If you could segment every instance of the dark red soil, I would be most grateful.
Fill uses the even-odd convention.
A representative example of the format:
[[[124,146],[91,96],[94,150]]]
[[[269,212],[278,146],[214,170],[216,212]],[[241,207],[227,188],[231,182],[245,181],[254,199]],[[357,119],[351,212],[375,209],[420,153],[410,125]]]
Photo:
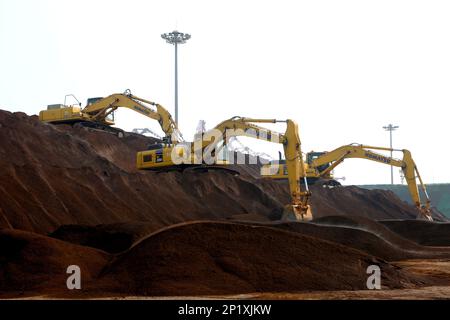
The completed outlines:
[[[440,248],[421,245],[410,239],[404,238],[378,222],[365,218],[349,216],[345,217],[339,216],[320,218],[312,223],[296,222],[285,222],[255,221],[260,216],[250,215],[235,216],[232,222],[258,226],[264,226],[298,233],[341,244],[364,252],[388,261],[395,261],[409,259],[439,259],[450,258],[450,248]],[[130,248],[133,244],[156,230],[150,223],[140,222],[107,225],[89,226],[71,225],[63,226],[50,235],[55,238],[77,244],[100,249],[112,253],[122,252]],[[405,225],[415,221],[404,220]],[[431,231],[429,237],[434,236]]]
[[[274,227],[212,222],[199,222],[179,225],[167,228],[147,236],[123,253],[114,256],[101,251],[22,231],[4,230],[0,232],[0,261],[2,265],[0,276],[2,283],[1,296],[48,294],[66,297],[108,295],[175,295],[232,294],[254,292],[286,292],[314,290],[348,290],[365,289],[367,276],[366,269],[369,264],[378,264],[382,270],[382,283],[385,288],[404,288],[424,284],[423,279],[416,277],[381,259],[350,247],[295,232],[284,231]],[[82,271],[83,289],[80,293],[66,290],[66,267],[73,264],[79,265]]]
[[[121,223],[92,226],[82,225],[68,225],[62,226],[48,236],[75,244],[76,244],[100,249],[110,253],[119,253],[128,249],[137,241],[157,230],[150,222],[130,222],[128,223]]]
[[[390,288],[400,288],[413,284],[416,280],[385,261],[372,257],[362,252],[337,244],[297,233],[283,231],[274,228],[224,223],[205,222],[186,224],[166,229],[140,241],[127,252],[119,256],[107,269],[100,281],[104,290],[139,295],[176,295],[229,294],[264,291],[268,292],[283,291],[325,290],[353,290],[366,288],[366,269],[368,265],[379,264],[383,272],[383,284]],[[123,283],[127,284],[125,289]]]
[[[357,217],[361,222],[357,225],[353,225],[344,223],[337,225],[327,225],[325,221],[320,221],[321,219],[315,223],[292,222],[284,223],[271,223],[270,226],[315,237],[344,245],[364,252],[371,255],[390,261],[395,261],[409,259],[446,259],[450,258],[450,247],[444,248],[425,247],[402,237],[387,229],[384,229],[382,225],[377,229],[378,223],[365,218]],[[330,222],[330,220],[336,221],[342,221],[342,216],[322,218]]]
[[[311,201],[313,217],[318,218],[326,216],[345,216],[350,215],[366,217],[374,220],[387,219],[416,219],[418,215],[418,211],[408,203],[401,200],[391,191],[374,189],[369,192],[365,189],[355,186],[350,186],[331,188],[326,188],[320,182],[309,186],[312,193]],[[259,179],[256,183],[262,187],[265,191],[285,203],[289,201],[288,185],[286,181],[275,181],[267,179]],[[439,211],[433,210],[432,212],[433,218],[439,221],[447,219]]]
[[[77,265],[81,268],[83,281],[88,282],[98,277],[99,274],[110,258],[108,254],[99,250],[75,245],[33,233],[23,231],[2,229],[0,233],[0,293],[13,292],[17,294],[28,292],[49,292],[60,291],[66,288],[67,272],[67,267],[71,265]]]
[[[442,250],[442,248],[436,247],[427,247],[418,245],[416,240],[411,239],[407,239],[400,234],[394,232],[382,223],[367,218],[348,215],[350,216],[332,216],[324,217],[313,220],[314,223],[322,225],[342,227],[347,227],[359,229],[372,233],[403,250],[416,251],[425,250],[438,252]],[[408,220],[404,220],[405,226],[413,225],[415,221]],[[434,237],[433,233],[429,232],[429,237]],[[441,225],[440,223],[432,222],[431,224]],[[419,232],[420,228],[416,228],[416,232]],[[426,229],[421,232],[423,233],[427,233]]]
[[[446,247],[450,246],[450,223],[434,223],[426,221],[412,220],[407,221],[397,220],[384,220],[379,222],[401,236],[424,246],[442,246]]]
[[[261,215],[263,220],[280,218],[283,207],[289,200],[286,183],[254,178],[257,172],[255,166],[240,166],[241,176],[236,177],[222,172],[194,173],[160,173],[137,171],[135,167],[135,152],[145,149],[154,139],[132,134],[121,139],[111,134],[63,125],[57,126],[40,123],[35,116],[30,117],[24,114],[0,111],[0,227],[16,228],[45,234],[53,231],[62,225],[73,224],[91,225],[143,221],[150,222],[156,229],[176,223],[201,219],[227,219],[244,214]],[[377,219],[415,219],[416,209],[400,201],[393,193],[377,190],[373,191],[352,187],[328,189],[315,186],[313,190],[312,205],[315,218],[330,215],[359,215]]]
[[[282,204],[255,185],[243,178],[220,172],[194,173],[190,172],[182,173],[175,172],[159,173],[144,171],[139,172],[134,168],[136,152],[145,148],[149,138],[132,136],[121,139],[111,134],[83,129],[74,129],[68,126],[56,126],[40,123],[36,117],[29,117],[24,114],[16,114],[0,111],[0,215],[0,227],[14,228],[42,233],[52,232],[60,226],[68,224],[94,225],[134,221],[146,221],[151,223],[156,229],[176,223],[199,219],[221,219],[251,212],[268,216],[274,210],[282,208]]]
[[[425,247],[419,244],[445,244],[444,228],[435,240],[430,240],[437,229],[428,225],[410,224],[419,231],[415,233],[390,223],[379,224],[373,219],[415,219],[416,209],[399,200],[393,193],[377,190],[373,191],[352,187],[326,189],[318,185],[312,186],[314,224],[294,223],[279,224],[274,221],[280,218],[283,207],[289,200],[286,183],[259,179],[256,166],[239,166],[240,177],[221,172],[194,173],[190,172],[155,173],[135,170],[135,154],[155,140],[130,133],[121,139],[114,135],[65,125],[57,126],[40,123],[36,116],[0,111],[0,284],[0,294],[14,296],[24,293],[65,295],[66,267],[73,264],[81,266],[85,285],[83,292],[71,294],[156,295],[230,294],[256,291],[282,291],[364,289],[367,277],[366,268],[370,263],[382,266],[383,284],[389,288],[400,288],[427,283],[385,261],[430,257],[448,257],[448,249]],[[200,220],[211,220],[203,223],[174,224]]]

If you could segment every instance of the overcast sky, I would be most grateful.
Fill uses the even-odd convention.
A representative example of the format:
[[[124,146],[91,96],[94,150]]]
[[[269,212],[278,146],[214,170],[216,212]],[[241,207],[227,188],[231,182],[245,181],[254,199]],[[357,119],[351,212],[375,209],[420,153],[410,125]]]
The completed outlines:
[[[179,88],[180,130],[191,140],[199,119],[205,120],[208,129],[223,120],[236,115],[263,118],[294,119],[299,123],[303,151],[330,150],[342,145],[355,142],[379,146],[389,146],[389,136],[381,127],[390,123],[401,126],[394,134],[394,147],[410,149],[425,181],[429,183],[450,182],[448,139],[449,135],[450,77],[450,1],[361,1],[166,1],[100,1],[0,0],[0,109],[36,114],[48,104],[62,103],[66,94],[73,93],[84,104],[88,97],[104,96],[129,89],[138,96],[161,103],[174,113],[173,90],[173,47],[163,41],[159,34],[177,29],[193,36],[179,51]],[[390,181],[389,167],[362,160],[348,160],[335,171],[336,177],[346,177],[345,184],[386,183]],[[147,127],[161,133],[157,123],[132,112],[117,111],[117,125],[128,130],[138,127]],[[266,152],[276,157],[278,147],[244,139],[256,151]],[[400,181],[396,168],[396,182]]]

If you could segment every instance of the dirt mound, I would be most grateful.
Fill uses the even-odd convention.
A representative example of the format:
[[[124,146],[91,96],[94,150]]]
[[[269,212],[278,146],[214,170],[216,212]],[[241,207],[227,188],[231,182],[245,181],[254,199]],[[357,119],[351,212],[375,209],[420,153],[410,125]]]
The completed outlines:
[[[381,238],[372,233],[363,230],[343,227],[323,226],[310,223],[292,222],[288,223],[280,223],[270,225],[273,227],[288,231],[295,232],[306,235],[337,243],[362,251],[366,253],[383,259],[389,261],[393,261],[416,258],[416,254],[403,251],[402,249],[393,246]],[[450,258],[450,249],[448,255]]]
[[[341,227],[348,227],[358,229],[369,232],[377,236],[391,245],[403,251],[407,255],[416,255],[416,258],[447,258],[449,249],[448,248],[434,247],[428,247],[420,245],[391,230],[381,223],[367,218],[355,216],[331,216],[327,217],[324,217],[313,220],[314,223],[321,225],[325,225]],[[406,226],[409,221],[405,221]]]
[[[67,290],[66,286],[67,274],[67,267],[71,265],[77,265],[81,268],[83,281],[89,281],[96,278],[108,261],[109,257],[107,254],[101,251],[75,245],[47,237],[23,231],[2,229],[0,233],[0,292],[19,293],[29,291],[38,291],[43,292],[62,291]]]
[[[96,248],[111,253],[117,253],[122,252],[130,248],[136,241],[157,230],[151,223],[141,222],[129,223],[122,223],[91,226],[85,225],[65,225],[60,227],[49,235],[51,237],[75,244]]]
[[[64,125],[56,126],[41,123],[35,116],[0,111],[0,228],[7,228],[0,231],[0,290],[9,292],[32,291],[43,293],[65,290],[66,267],[75,263],[82,268],[87,294],[109,292],[117,294],[152,295],[233,294],[260,291],[341,290],[365,289],[367,277],[366,269],[369,264],[381,265],[384,287],[399,288],[416,284],[420,280],[384,261],[420,257],[449,257],[446,248],[425,247],[402,237],[384,225],[365,218],[380,219],[415,219],[416,209],[401,201],[391,192],[377,190],[371,191],[355,187],[323,188],[318,185],[312,186],[312,202],[315,224],[289,223],[273,224],[281,215],[284,205],[290,201],[286,182],[260,179],[257,165],[234,167],[241,172],[240,177],[221,172],[181,172],[159,173],[135,170],[135,152],[145,149],[154,139],[132,134],[120,138],[113,134]],[[208,222],[184,223],[199,220],[259,221],[259,225],[247,223]],[[52,232],[49,237],[12,229],[20,229],[45,234]],[[398,230],[399,234],[410,234],[404,230]],[[442,243],[440,235],[435,241]],[[184,224],[165,228],[178,223]]]
[[[56,127],[59,132],[73,136],[73,135],[85,142],[97,155],[107,160],[124,171],[130,172],[134,172],[138,171],[135,164],[136,162],[136,151],[146,150],[150,145],[160,141],[158,139],[129,132],[125,132],[124,137],[120,138],[110,133],[98,130],[77,127],[73,127],[69,125],[58,125]]]
[[[255,213],[248,213],[246,214],[234,215],[228,218],[227,220],[235,221],[239,221],[258,222],[270,222],[270,217],[259,215],[261,214]]]
[[[383,285],[390,288],[403,287],[414,282],[400,270],[384,261],[347,247],[297,233],[288,232],[268,227],[223,223],[204,222],[185,224],[165,229],[144,239],[114,261],[107,269],[100,282],[103,290],[140,295],[232,294],[262,291],[270,291],[336,290],[341,289],[350,290],[366,288],[366,269],[368,265],[377,264],[382,268]],[[126,283],[127,287],[119,286]]]
[[[426,185],[427,192],[431,199],[432,204],[436,210],[440,211],[440,214],[445,216],[450,220],[450,184],[440,183],[430,183]],[[362,188],[371,189],[376,189],[391,190],[398,195],[400,199],[412,204],[413,202],[410,195],[407,185],[396,185],[386,184],[384,185],[361,185]],[[425,200],[425,196],[422,190],[419,188],[421,198]]]
[[[318,195],[318,199],[312,199],[312,204],[318,212],[324,213],[328,216],[335,215],[340,213],[346,215],[356,212],[361,216],[377,220],[386,217],[394,217],[400,219],[413,219],[417,217],[417,213],[415,209],[411,210],[411,206],[400,200],[392,191],[374,190],[368,194],[364,189],[354,186],[331,188],[325,188],[318,186],[322,192],[316,192]],[[324,215],[319,214],[315,216],[318,218]],[[317,190],[317,187],[313,187],[313,192]]]
[[[123,139],[109,133],[62,125],[56,126],[39,122],[36,116],[0,111],[0,222],[0,227],[20,229],[44,234],[52,232],[62,225],[83,225],[90,226],[137,221],[149,222],[154,230],[180,222],[209,219],[241,219],[241,214],[254,221],[276,220],[280,218],[284,205],[290,201],[287,183],[258,178],[258,166],[233,166],[241,172],[240,177],[221,172],[191,173],[159,173],[135,170],[135,156],[137,151],[145,149],[154,139],[128,133]],[[312,206],[315,218],[330,215],[357,215],[380,219],[413,219],[416,215],[416,209],[400,201],[392,193],[378,190],[374,191],[351,187],[329,189],[313,186]]]
[[[398,220],[385,220],[379,222],[391,230],[405,238],[425,246],[450,246],[450,223],[439,223],[426,221],[410,220],[406,221]]]
[[[408,259],[423,259],[427,258],[434,259],[450,258],[450,248],[432,248],[423,246],[399,236],[378,223],[364,218],[340,217],[329,217],[317,219],[317,223],[291,222],[271,222],[260,215],[255,214],[233,215],[229,220],[235,223],[275,228],[298,233],[341,244],[364,252],[388,261],[396,261]],[[130,248],[134,243],[156,231],[151,223],[140,222],[113,224],[91,226],[69,225],[60,227],[49,236],[75,244],[101,249],[110,253],[120,253]],[[404,226],[408,226],[409,221],[406,221]]]
[[[272,223],[264,225],[315,237],[344,245],[364,252],[371,255],[390,261],[395,261],[409,259],[427,259],[450,258],[450,248],[430,248],[418,245],[389,232],[374,227],[377,223],[372,224],[370,221],[368,225],[363,219],[357,224],[347,223],[347,226],[343,226],[324,225],[313,223],[294,222],[282,223]],[[322,223],[334,221],[342,221],[341,217],[327,217]],[[317,223],[321,223],[321,218]]]
[[[318,218],[326,216],[350,215],[366,217],[376,220],[387,219],[416,219],[418,215],[417,209],[406,202],[399,199],[397,195],[391,191],[385,190],[369,190],[354,186],[344,186],[332,188],[323,187],[320,183],[309,186],[312,193],[311,202],[314,218]],[[285,203],[289,201],[288,185],[287,181],[264,179],[259,179],[256,183],[268,193]],[[438,222],[445,218],[439,212],[435,211],[431,214]]]
[[[22,231],[4,229],[0,231],[0,295],[4,297],[16,297],[22,294],[48,294],[60,297],[84,297],[130,295],[219,295],[258,292],[288,292],[318,290],[351,290],[366,289],[366,267],[375,263],[382,269],[382,284],[386,289],[412,287],[424,285],[428,280],[421,275],[408,272],[379,258],[383,256],[395,260],[402,254],[398,249],[391,247],[370,233],[360,230],[303,223],[252,224],[204,221],[182,224],[166,228],[146,236],[151,228],[148,224],[142,223],[90,227],[72,226],[61,228],[53,234],[69,241],[82,243],[91,246],[104,247],[112,252],[126,251],[112,255],[100,250],[72,244],[52,238]],[[81,267],[83,291],[78,292],[68,291],[65,286],[67,266],[75,264]],[[126,249],[134,239],[140,239],[131,248]]]
[[[121,139],[112,134],[89,130],[73,128],[67,125],[57,126],[40,123],[36,117],[29,117],[24,114],[0,111],[0,210],[0,223],[2,227],[15,228],[42,233],[52,232],[61,225],[72,224],[90,225],[120,223],[128,221],[146,221],[152,223],[155,229],[180,222],[201,219],[223,219],[233,215],[254,212],[267,216],[275,209],[281,208],[282,204],[272,197],[266,194],[257,186],[242,178],[220,172],[195,173],[159,173],[144,171],[137,172],[134,168],[136,151],[144,149],[149,140],[144,137],[129,136]]]

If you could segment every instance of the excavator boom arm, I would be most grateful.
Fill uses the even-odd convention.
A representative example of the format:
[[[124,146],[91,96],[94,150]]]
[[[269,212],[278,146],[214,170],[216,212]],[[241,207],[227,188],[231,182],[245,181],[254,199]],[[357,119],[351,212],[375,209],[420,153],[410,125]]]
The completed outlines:
[[[220,132],[220,137],[218,141],[210,140],[206,139],[202,141],[202,146],[203,148],[215,146],[220,142],[227,143],[226,139],[237,136],[246,136],[262,140],[273,141],[277,143],[286,138],[281,134],[272,130],[253,124],[256,123],[273,123],[280,122],[275,119],[258,119],[238,117],[234,117],[221,122],[212,129],[206,132],[204,136],[215,136],[212,131]]]
[[[85,107],[82,112],[91,116],[96,121],[104,121],[109,114],[119,108],[128,108],[145,116],[158,121],[166,137],[170,138],[171,142],[176,143],[182,141],[182,137],[175,122],[168,111],[161,105],[135,96],[128,92],[121,94],[113,94],[105,98],[100,99],[92,104]],[[153,106],[156,110],[152,108]]]
[[[305,177],[305,166],[303,160],[301,149],[301,143],[299,135],[298,124],[294,121],[289,119],[284,121],[280,121],[275,119],[258,119],[235,117],[220,123],[206,134],[210,134],[212,130],[218,130],[215,132],[220,132],[221,136],[218,141],[203,141],[202,144],[203,149],[207,147],[216,147],[221,142],[226,143],[226,139],[235,136],[245,136],[267,141],[274,143],[279,143],[283,145],[283,149],[285,154],[288,174],[289,187],[292,201],[291,208],[297,218],[305,219],[308,214],[309,207],[308,202],[310,194],[309,190],[303,191],[300,188],[300,177]],[[286,132],[282,134],[259,126],[253,123],[275,123],[278,122],[286,122]],[[304,186],[308,189],[306,181]]]
[[[377,162],[391,165],[401,167],[404,163],[400,160],[388,157],[370,150],[371,149],[390,151],[392,150],[388,148],[373,147],[362,145],[346,145],[326,153],[312,161],[311,166],[317,167],[329,163],[333,162],[341,158],[359,158],[371,160]]]
[[[327,174],[338,165],[348,158],[358,158],[365,159],[401,168],[407,183],[410,195],[415,205],[426,219],[432,220],[430,210],[431,203],[424,183],[423,182],[409,150],[403,149],[403,159],[401,160],[390,157],[377,153],[371,150],[395,151],[394,149],[353,144],[340,147],[332,151],[326,153],[312,161],[309,167],[313,167],[317,168],[325,164],[330,164],[330,166],[319,173],[320,177]],[[417,179],[419,179],[419,183],[426,199],[423,205],[418,188]]]

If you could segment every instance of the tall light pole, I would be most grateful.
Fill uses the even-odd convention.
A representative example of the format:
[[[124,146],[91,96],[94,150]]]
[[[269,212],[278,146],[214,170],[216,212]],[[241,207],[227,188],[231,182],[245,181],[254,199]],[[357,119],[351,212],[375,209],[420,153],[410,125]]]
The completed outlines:
[[[182,44],[184,43],[192,37],[188,34],[185,34],[177,31],[176,30],[170,33],[165,33],[160,36],[167,42],[167,43],[172,44],[175,46],[175,121],[178,126],[178,60],[178,50],[177,48],[178,44]]]
[[[391,158],[393,157],[393,153],[392,148],[393,148],[392,137],[392,132],[397,129],[399,128],[399,126],[395,126],[391,124],[387,125],[389,126],[383,126],[383,130],[384,129],[390,133],[390,150],[391,148],[390,154]],[[391,164],[391,185],[393,185],[394,184],[393,179],[393,167]]]

